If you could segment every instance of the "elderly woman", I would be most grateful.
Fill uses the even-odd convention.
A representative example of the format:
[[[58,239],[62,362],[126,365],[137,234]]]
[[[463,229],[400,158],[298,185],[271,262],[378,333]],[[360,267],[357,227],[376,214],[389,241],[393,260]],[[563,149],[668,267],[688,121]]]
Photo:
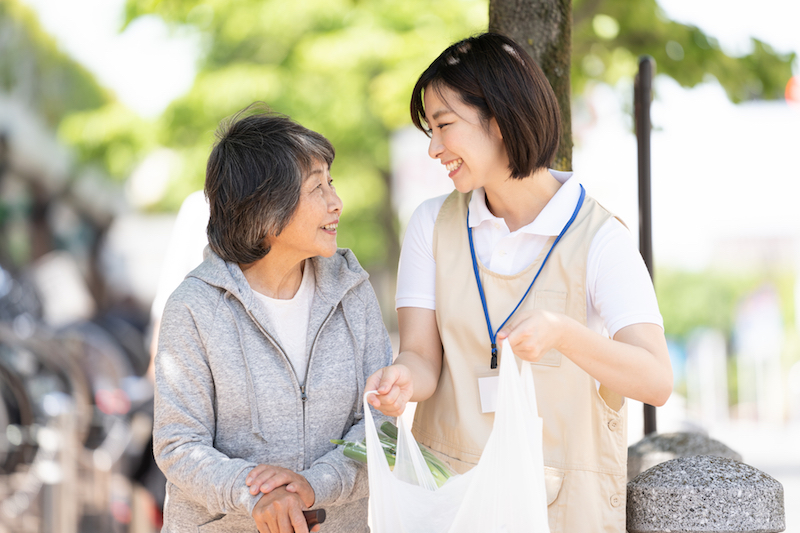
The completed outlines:
[[[332,145],[322,136],[279,114],[246,110],[222,127],[208,161],[205,190],[211,208],[204,263],[190,273],[168,300],[163,316],[155,365],[156,393],[153,454],[168,480],[164,517],[164,532],[188,531],[285,533],[309,531],[302,510],[325,508],[325,532],[367,532],[367,474],[364,466],[343,456],[330,439],[360,440],[364,434],[362,394],[367,377],[392,361],[391,346],[369,278],[351,251],[337,248],[337,228],[343,204],[333,188],[330,167],[335,155]]]

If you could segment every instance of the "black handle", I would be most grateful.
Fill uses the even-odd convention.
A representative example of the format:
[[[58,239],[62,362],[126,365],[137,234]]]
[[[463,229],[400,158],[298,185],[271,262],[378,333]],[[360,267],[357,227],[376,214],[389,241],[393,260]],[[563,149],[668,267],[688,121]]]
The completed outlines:
[[[326,513],[324,509],[316,509],[318,510],[303,511],[303,514],[307,522],[309,529],[318,524],[322,524],[326,518]]]

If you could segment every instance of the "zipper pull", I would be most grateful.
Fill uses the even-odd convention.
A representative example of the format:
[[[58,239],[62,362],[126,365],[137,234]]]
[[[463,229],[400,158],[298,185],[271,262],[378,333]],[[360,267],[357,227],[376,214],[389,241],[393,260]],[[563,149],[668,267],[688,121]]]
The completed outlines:
[[[307,395],[306,395],[304,386],[301,386],[300,391],[301,389],[301,401],[304,402],[307,400]]]

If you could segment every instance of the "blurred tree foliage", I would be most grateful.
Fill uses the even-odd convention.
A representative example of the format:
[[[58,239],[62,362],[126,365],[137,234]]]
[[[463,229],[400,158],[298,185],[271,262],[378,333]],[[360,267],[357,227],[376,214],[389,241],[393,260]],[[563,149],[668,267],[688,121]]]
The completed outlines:
[[[0,4],[0,78],[0,90],[26,103],[32,109],[36,109],[50,126],[55,127],[68,113],[98,108],[111,100],[109,93],[100,86],[86,69],[59,50],[53,38],[42,30],[34,13],[16,0],[3,0]]]
[[[446,45],[469,34],[484,30],[488,23],[488,0],[440,0],[433,3],[416,0],[236,0],[127,0],[125,17],[128,23],[141,16],[156,14],[174,26],[191,25],[203,34],[206,46],[193,89],[166,110],[155,136],[157,142],[180,151],[185,165],[161,207],[175,208],[189,192],[202,187],[205,161],[219,121],[258,99],[328,137],[338,151],[332,173],[345,203],[341,245],[353,248],[365,265],[380,264],[394,269],[397,253],[396,229],[390,201],[388,144],[391,131],[408,123],[408,97],[418,75]],[[752,54],[743,58],[727,57],[712,38],[696,28],[667,20],[654,0],[574,0],[572,91],[577,95],[591,79],[613,84],[634,74],[638,55],[647,53],[657,59],[658,71],[671,76],[687,87],[699,83],[709,74],[717,77],[733,100],[777,97],[790,76],[793,55],[780,56],[758,41]]]
[[[716,40],[696,27],[669,20],[655,0],[573,0],[573,44],[572,85],[574,94],[580,94],[588,81],[597,80],[613,85],[623,78],[633,78],[636,72],[638,57],[647,53],[655,59],[657,73],[668,75],[685,87],[691,87],[708,79],[709,75],[717,79],[733,102],[757,99],[783,99],[785,87],[792,74],[792,64],[796,58],[795,53],[778,54],[766,44],[756,39],[752,39],[753,51],[744,57],[730,57],[723,52]]]
[[[120,181],[125,180],[144,153],[153,148],[152,133],[154,126],[117,101],[113,93],[100,86],[93,75],[81,65],[60,50],[54,39],[42,29],[33,11],[16,0],[1,0],[0,8],[0,91],[37,112],[49,126],[58,131],[60,138],[76,149],[77,165],[97,166],[105,176]]]
[[[700,327],[707,327],[720,330],[729,339],[733,332],[739,305],[743,298],[749,295],[766,283],[771,284],[776,290],[780,298],[782,315],[787,328],[792,328],[795,323],[794,296],[796,275],[791,272],[774,273],[766,277],[761,272],[737,273],[718,271],[708,271],[692,272],[663,269],[657,269],[654,276],[659,305],[664,321],[665,334],[686,340],[694,329]]]

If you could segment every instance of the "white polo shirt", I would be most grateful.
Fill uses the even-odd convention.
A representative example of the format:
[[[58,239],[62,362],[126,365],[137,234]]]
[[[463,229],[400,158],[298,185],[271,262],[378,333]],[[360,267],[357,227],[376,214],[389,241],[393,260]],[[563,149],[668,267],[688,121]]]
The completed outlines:
[[[663,324],[651,279],[643,260],[627,228],[614,217],[602,226],[593,239],[588,253],[586,286],[587,310],[587,326],[593,331],[613,337],[621,328],[639,323]],[[550,170],[551,174],[563,184],[533,222],[511,233],[504,220],[493,215],[486,206],[483,188],[474,191],[469,206],[469,225],[473,230],[473,238],[477,258],[490,270],[502,275],[514,275],[526,268],[536,259],[550,237],[558,235],[573,213],[580,195],[580,183],[572,177],[572,173]],[[435,310],[435,262],[432,252],[434,224],[447,195],[424,201],[414,212],[407,227],[400,256],[396,297],[396,307],[414,307]],[[505,321],[504,317],[492,317],[492,323],[500,324]]]

